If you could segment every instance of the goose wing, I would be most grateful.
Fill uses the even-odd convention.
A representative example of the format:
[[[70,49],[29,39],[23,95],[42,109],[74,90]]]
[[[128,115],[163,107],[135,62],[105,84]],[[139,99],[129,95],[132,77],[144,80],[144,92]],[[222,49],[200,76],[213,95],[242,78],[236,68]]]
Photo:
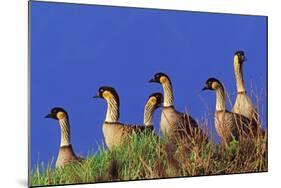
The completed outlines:
[[[137,132],[135,133],[140,133],[146,131],[150,131],[150,132],[154,130],[153,126],[148,126],[133,124],[124,124],[124,131],[128,133]]]
[[[237,141],[240,136],[250,136],[252,137],[257,135],[258,127],[258,125],[256,121],[253,121],[246,117],[240,114],[229,112],[225,112],[223,116],[223,126],[227,128],[235,139],[237,139]]]

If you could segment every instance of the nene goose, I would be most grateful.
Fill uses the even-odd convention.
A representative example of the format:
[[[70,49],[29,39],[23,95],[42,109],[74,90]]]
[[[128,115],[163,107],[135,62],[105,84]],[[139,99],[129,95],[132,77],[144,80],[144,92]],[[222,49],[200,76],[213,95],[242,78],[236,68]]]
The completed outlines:
[[[57,120],[58,120],[61,130],[61,140],[59,152],[55,166],[58,168],[62,168],[63,167],[67,164],[74,162],[80,162],[84,159],[75,155],[74,151],[70,142],[70,131],[69,118],[67,113],[64,109],[59,107],[54,107],[49,114],[44,117],[47,118],[51,118]]]
[[[236,100],[232,109],[232,112],[240,114],[248,118],[257,122],[258,122],[258,115],[256,110],[249,96],[247,95],[243,78],[243,64],[246,59],[243,51],[237,51],[234,55],[234,68],[236,79],[237,95]]]
[[[226,104],[225,93],[224,88],[221,82],[215,78],[210,78],[206,81],[205,86],[202,90],[214,90],[216,94],[216,102],[215,123],[215,127],[218,134],[221,138],[222,139],[222,143],[226,145],[234,139],[237,140],[244,137],[245,138],[244,136],[249,137],[255,136],[258,132],[257,133],[258,127],[256,123],[257,122],[252,121],[248,118],[240,114],[235,113],[227,111],[226,108]]]
[[[162,133],[170,138],[177,139],[187,138],[189,139],[195,136],[195,134],[197,138],[198,136],[202,138],[206,139],[206,135],[203,132],[199,127],[196,121],[190,116],[184,113],[179,112],[175,109],[174,104],[174,99],[172,85],[170,78],[166,74],[159,72],[161,73],[156,73],[153,78],[148,82],[153,83],[158,83],[162,85],[164,92],[164,100],[160,123],[160,128]]]
[[[105,140],[105,142],[109,150],[111,150],[115,147],[120,146],[126,138],[132,134],[133,132],[138,133],[145,131],[149,131],[149,132],[153,131],[153,127],[149,125],[147,126],[142,126],[126,124],[121,123],[118,121],[120,116],[119,107],[120,106],[119,97],[115,89],[111,87],[105,86],[101,87],[100,86],[98,93],[94,98],[101,98],[106,100],[107,102],[107,110],[106,117],[103,124],[103,128],[102,128]]]

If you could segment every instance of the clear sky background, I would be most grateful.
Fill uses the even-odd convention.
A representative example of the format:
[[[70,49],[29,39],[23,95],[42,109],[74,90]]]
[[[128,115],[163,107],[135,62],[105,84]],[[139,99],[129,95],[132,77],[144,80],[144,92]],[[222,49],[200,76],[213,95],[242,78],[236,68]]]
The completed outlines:
[[[247,89],[253,88],[255,94],[259,96],[259,108],[263,109],[261,118],[266,122],[266,95],[267,62],[266,17],[200,13],[193,12],[130,8],[35,2],[31,2],[30,48],[31,86],[31,162],[32,168],[38,162],[47,162],[57,157],[60,141],[60,129],[57,121],[43,118],[52,108],[58,106],[63,107],[69,114],[71,126],[71,141],[76,153],[85,157],[89,152],[96,152],[98,147],[103,141],[102,126],[106,111],[106,101],[91,98],[96,94],[99,87],[103,85],[113,86],[119,94],[121,105],[121,122],[143,124],[143,109],[148,96],[153,92],[163,91],[160,85],[147,83],[154,73],[161,71],[169,75],[173,83],[176,108],[180,111],[187,109],[194,118],[200,120],[205,116],[212,121],[211,113],[215,111],[215,93],[200,91],[209,77],[216,77],[223,82],[234,103],[235,97],[235,79],[233,69],[233,55],[236,50],[241,49],[245,51],[248,60],[244,65],[244,73]],[[160,110],[157,110],[154,120],[156,131],[159,131]],[[219,140],[212,123],[208,127],[214,135],[215,141]]]

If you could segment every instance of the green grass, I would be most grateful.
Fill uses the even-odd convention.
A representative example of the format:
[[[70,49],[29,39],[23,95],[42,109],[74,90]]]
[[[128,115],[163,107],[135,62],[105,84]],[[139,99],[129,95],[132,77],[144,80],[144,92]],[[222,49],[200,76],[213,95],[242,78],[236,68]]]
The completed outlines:
[[[177,143],[177,147],[165,138],[160,138],[152,134],[144,133],[140,135],[133,134],[123,145],[109,152],[105,147],[100,147],[97,153],[88,157],[82,164],[70,164],[61,169],[52,169],[50,164],[39,164],[32,170],[30,180],[32,186],[54,185],[61,184],[89,183],[110,181],[148,179],[159,178],[183,176],[191,176],[234,173],[267,171],[267,149],[266,138],[257,138],[253,140],[246,139],[242,142],[233,141],[227,147],[220,144],[216,145],[211,140],[207,143],[186,142]]]

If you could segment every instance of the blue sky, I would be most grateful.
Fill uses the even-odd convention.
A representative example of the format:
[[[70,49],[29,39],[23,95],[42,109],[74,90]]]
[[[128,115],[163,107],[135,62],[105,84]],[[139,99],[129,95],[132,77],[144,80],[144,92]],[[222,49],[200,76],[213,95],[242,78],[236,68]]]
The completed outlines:
[[[30,48],[31,82],[31,161],[32,168],[38,162],[47,162],[57,157],[60,141],[60,130],[57,121],[43,118],[52,107],[59,106],[64,107],[70,117],[72,142],[75,152],[85,157],[90,151],[95,152],[98,146],[103,142],[102,125],[106,111],[106,103],[102,100],[94,100],[92,97],[102,85],[113,86],[119,93],[121,105],[121,122],[143,124],[143,109],[148,96],[153,92],[163,91],[160,85],[149,84],[148,80],[157,72],[162,71],[169,75],[173,83],[176,108],[180,111],[187,109],[193,117],[200,120],[205,116],[212,120],[210,115],[215,109],[215,93],[200,91],[208,77],[216,77],[222,81],[230,95],[233,102],[235,98],[235,80],[232,61],[234,52],[239,49],[244,50],[248,60],[244,65],[245,82],[248,90],[253,89],[260,99],[259,106],[263,111],[262,119],[266,122],[266,74],[266,43],[266,17],[218,14],[130,8],[35,2],[31,2]],[[157,110],[154,120],[156,129],[158,131],[161,110]],[[213,130],[216,142],[218,139],[212,124],[208,129]]]

